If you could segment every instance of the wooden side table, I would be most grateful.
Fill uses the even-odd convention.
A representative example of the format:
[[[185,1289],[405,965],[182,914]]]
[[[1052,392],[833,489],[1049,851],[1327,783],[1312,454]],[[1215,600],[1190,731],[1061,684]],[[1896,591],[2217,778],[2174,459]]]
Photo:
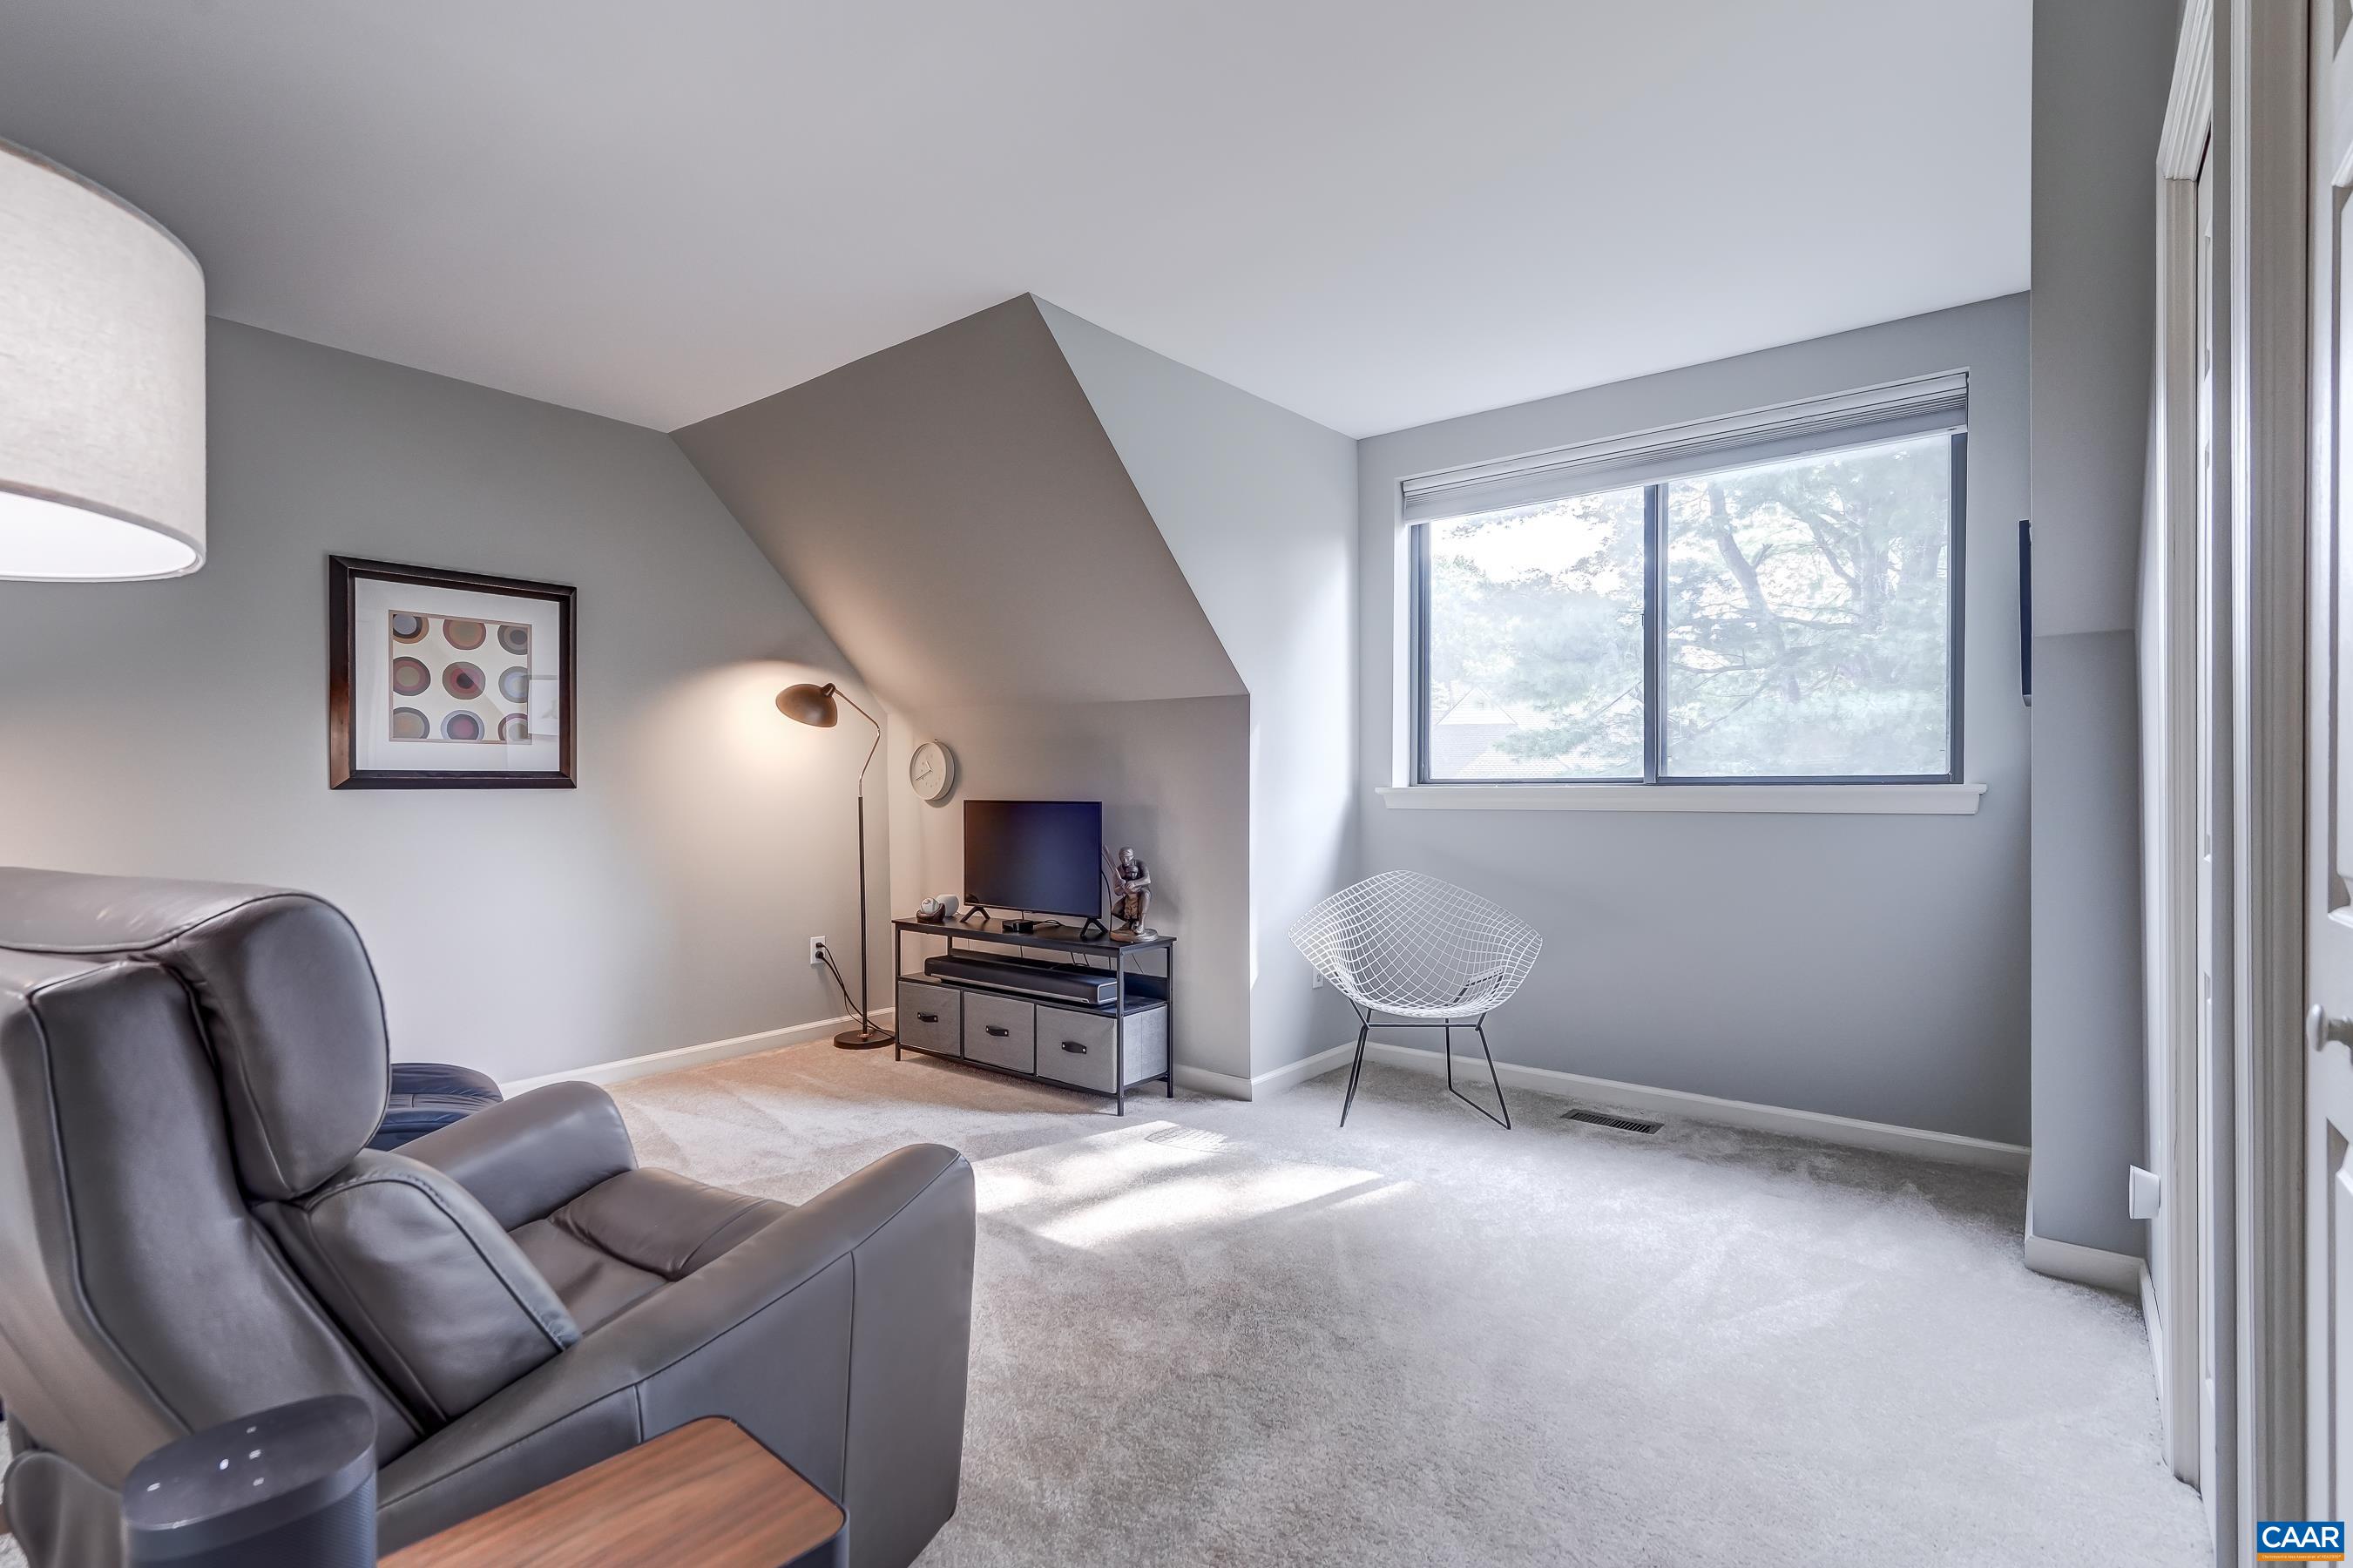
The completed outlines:
[[[835,1502],[729,1420],[712,1417],[696,1421],[381,1559],[381,1568],[839,1568],[844,1562],[846,1514]]]

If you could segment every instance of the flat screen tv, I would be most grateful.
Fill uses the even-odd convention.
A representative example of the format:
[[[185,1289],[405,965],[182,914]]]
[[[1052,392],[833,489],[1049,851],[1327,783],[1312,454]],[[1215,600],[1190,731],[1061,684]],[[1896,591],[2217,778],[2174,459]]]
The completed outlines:
[[[965,900],[996,910],[1098,917],[1102,907],[1102,803],[966,800],[965,804]]]

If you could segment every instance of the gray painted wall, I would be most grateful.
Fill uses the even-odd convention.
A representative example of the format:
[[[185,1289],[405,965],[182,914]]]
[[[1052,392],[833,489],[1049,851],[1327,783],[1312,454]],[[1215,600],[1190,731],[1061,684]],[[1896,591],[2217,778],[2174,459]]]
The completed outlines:
[[[2179,22],[2173,8],[2125,0],[2074,0],[2035,5],[2032,108],[2031,514],[2035,526],[2036,706],[2033,731],[2034,854],[2032,858],[2034,1221],[2042,1237],[2138,1255],[2144,1226],[2125,1217],[2126,1168],[2146,1147],[2138,858],[2116,851],[2137,830],[2138,754],[2116,736],[2132,732],[2137,706],[2132,657],[2154,353],[2155,158]]]
[[[1243,688],[1030,297],[1026,294],[799,385],[676,432],[676,440],[880,693],[894,706],[1120,700],[1240,694]]]
[[[1143,702],[929,709],[892,714],[889,747],[894,905],[910,910],[925,896],[962,889],[963,802],[967,798],[1100,799],[1109,842],[1139,846],[1155,876],[1149,923],[1176,934],[1175,1043],[1178,1066],[1243,1078],[1250,1071],[1250,897],[1248,768],[1250,701],[1227,697]],[[913,746],[934,737],[948,744],[959,760],[955,797],[939,807],[918,802],[903,781]],[[909,968],[918,968],[921,954],[909,943]]]
[[[1360,444],[1362,616],[1361,868],[1414,868],[1471,887],[1533,920],[1548,942],[1535,975],[1490,1031],[1499,1058],[1544,1068],[2014,1142],[2028,1137],[2027,721],[2018,693],[2014,525],[2027,500],[2027,300],[2015,296],[1372,438]],[[1369,796],[1372,786],[1396,780],[1403,751],[1403,626],[1396,486],[1408,475],[1954,368],[1971,372],[1971,424],[1966,585],[1965,776],[1989,787],[1973,817],[1391,811]]]
[[[2179,22],[2145,0],[2048,0],[2033,7],[2031,384],[2037,636],[2129,629],[2136,624],[2141,501],[2147,446],[2155,312],[2156,152],[2171,72]]]
[[[2035,1230],[2040,1237],[2139,1256],[2146,1226],[2126,1215],[2125,1169],[2141,1157],[2147,1133],[2142,1039],[2137,672],[2134,633],[2114,631],[2035,638],[2032,815],[2032,1188]]]
[[[466,1061],[509,1079],[766,1030],[840,1012],[800,957],[809,934],[854,937],[853,739],[787,724],[770,703],[792,679],[853,679],[838,651],[665,436],[221,321],[209,332],[211,555],[200,574],[167,583],[113,585],[0,584],[0,861],[79,869],[287,883],[331,897],[355,917],[383,976],[396,1057]],[[576,791],[330,792],[325,752],[325,558],[332,552],[568,583],[579,588],[578,766]]]
[[[1156,353],[1040,300],[1039,305],[1110,439],[1250,693],[1250,1074],[1263,1074],[1336,1043],[1355,1026],[1337,994],[1314,988],[1312,971],[1288,941],[1288,928],[1304,910],[1350,879],[1356,730],[1356,444],[1353,439]]]
[[[1252,1034],[1250,703],[1245,687],[1035,300],[1027,294],[776,395],[676,433],[676,440],[891,704],[892,754],[878,773],[899,866],[887,903],[894,912],[961,885],[961,809],[922,806],[906,784],[905,757],[924,738],[945,740],[962,762],[957,797],[1102,798],[1112,843],[1134,843],[1161,879],[1153,921],[1180,936],[1177,1055],[1182,1065],[1247,1079]]]

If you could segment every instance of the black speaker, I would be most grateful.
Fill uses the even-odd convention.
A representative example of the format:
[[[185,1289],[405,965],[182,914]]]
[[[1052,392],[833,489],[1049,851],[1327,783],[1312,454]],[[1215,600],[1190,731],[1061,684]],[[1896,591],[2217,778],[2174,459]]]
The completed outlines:
[[[170,1564],[176,1568],[373,1568],[376,1561],[375,1421],[366,1405],[356,1397],[338,1394],[292,1403],[222,1424],[168,1444],[138,1462],[124,1485],[122,1510],[129,1564]]]

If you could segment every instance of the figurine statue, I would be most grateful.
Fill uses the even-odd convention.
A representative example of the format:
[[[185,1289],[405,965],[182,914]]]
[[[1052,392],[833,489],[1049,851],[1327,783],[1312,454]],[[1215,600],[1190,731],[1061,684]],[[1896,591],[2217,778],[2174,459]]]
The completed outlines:
[[[1132,847],[1123,847],[1109,870],[1113,894],[1109,907],[1115,926],[1112,940],[1134,941],[1154,935],[1142,925],[1150,900],[1151,875]]]

